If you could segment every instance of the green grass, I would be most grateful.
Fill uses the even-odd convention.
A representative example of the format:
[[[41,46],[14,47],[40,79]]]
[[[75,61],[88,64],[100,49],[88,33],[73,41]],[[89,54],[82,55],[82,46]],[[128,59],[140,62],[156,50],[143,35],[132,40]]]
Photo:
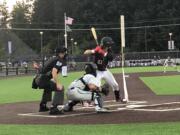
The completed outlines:
[[[35,91],[31,89],[31,81],[33,77],[18,77],[14,78],[14,77],[12,78],[4,79],[0,80],[1,91],[0,92],[1,97],[0,99],[0,103],[8,103],[15,102],[28,101],[32,101],[38,99],[40,95],[40,93],[39,91],[35,92]]]
[[[176,75],[172,76],[167,76],[151,77],[141,77],[141,80],[153,91],[158,95],[180,95],[180,77],[179,75]]]
[[[126,74],[127,73],[133,73],[148,72],[163,72],[164,67],[162,66],[149,66],[145,67],[125,67],[124,69]],[[114,73],[121,73],[121,71],[122,73],[121,68],[111,68],[113,69],[109,69]],[[168,71],[176,71],[176,69],[172,67],[168,67],[167,70]]]
[[[0,80],[1,91],[0,92],[1,97],[0,100],[0,104],[5,103],[23,102],[30,101],[35,101],[40,99],[42,92],[42,91],[38,89],[36,90],[31,88],[31,84],[32,82],[33,76],[30,76],[26,77],[16,77],[4,79]],[[66,78],[60,77],[61,84],[62,83],[67,89],[67,87],[70,83],[71,82],[79,76],[83,75],[83,72],[77,72],[75,73],[70,73],[68,78],[67,76]]]
[[[14,134],[21,135],[179,135],[180,131],[180,123],[153,123],[149,124],[133,124],[113,125],[110,124],[106,125],[0,125],[0,134],[7,135],[16,135]]]
[[[42,92],[41,90],[34,90],[31,88],[32,76],[27,76],[29,77],[16,77],[4,79],[1,79],[0,82],[1,89],[0,93],[1,97],[0,100],[0,104],[5,103],[23,102],[28,101],[35,101],[39,100]],[[125,68],[125,72],[127,73],[142,72],[155,72],[162,71],[163,69],[163,67],[159,66],[157,67],[131,67]],[[61,83],[67,88],[68,85],[74,80],[78,78],[84,74],[84,72],[73,72],[68,74],[68,77],[65,78],[61,77],[60,78]],[[110,70],[114,73],[121,73],[121,68],[114,68]],[[173,68],[168,68],[169,70],[173,70]]]
[[[120,135],[175,135],[179,135],[180,131],[180,122],[175,123],[151,123],[147,124],[143,123],[139,124],[123,124],[117,125],[119,124],[113,125],[109,124],[103,125],[0,125],[0,135],[16,135],[14,134],[21,135]],[[5,103],[9,103],[29,101],[34,101],[39,100],[42,92],[39,90],[35,90],[31,89],[32,76],[27,77],[21,77],[2,79],[0,80],[0,84],[1,88],[0,93],[1,96],[0,101],[1,104]],[[149,82],[151,86],[155,87],[155,83],[158,90],[164,87],[168,87],[171,83],[171,87],[176,88],[174,87],[180,88],[179,85],[178,80],[180,80],[180,76],[169,76],[171,77],[142,78],[145,83]],[[132,67],[130,68],[125,68],[125,73],[144,72],[154,72],[163,71],[163,67]],[[65,85],[66,88],[73,80],[78,78],[83,75],[83,72],[75,72],[73,73],[69,73],[67,78],[60,77],[61,83]],[[166,92],[167,88],[166,90],[161,90],[163,94],[179,94],[177,89],[170,89],[170,93]],[[110,69],[114,73],[121,73],[121,68]],[[161,80],[161,86],[159,82],[156,82]],[[169,68],[169,70],[175,70],[170,68]],[[174,93],[171,91],[175,91]]]

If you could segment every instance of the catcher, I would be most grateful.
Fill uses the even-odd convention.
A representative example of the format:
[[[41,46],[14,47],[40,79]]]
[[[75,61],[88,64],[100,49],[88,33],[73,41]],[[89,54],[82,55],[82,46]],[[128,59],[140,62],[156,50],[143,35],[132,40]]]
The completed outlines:
[[[63,108],[59,108],[59,110],[61,109],[67,112],[69,111],[73,111],[73,108],[75,105],[84,101],[94,101],[95,107],[95,111],[98,113],[104,113],[109,112],[107,109],[103,108],[103,102],[101,94],[101,92],[105,94],[106,95],[108,95],[109,91],[108,92],[108,87],[105,88],[105,87],[101,89],[100,86],[101,83],[100,82],[96,77],[96,72],[97,68],[95,64],[86,64],[85,67],[85,75],[82,77],[72,82],[68,88],[67,92],[67,96],[68,100],[69,100],[67,104],[65,104]]]

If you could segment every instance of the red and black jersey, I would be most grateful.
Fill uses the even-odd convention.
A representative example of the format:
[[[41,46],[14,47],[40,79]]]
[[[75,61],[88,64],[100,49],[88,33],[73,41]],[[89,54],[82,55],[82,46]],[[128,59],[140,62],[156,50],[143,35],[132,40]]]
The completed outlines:
[[[98,68],[98,70],[103,71],[105,71],[108,63],[109,62],[104,60],[104,59],[107,54],[107,52],[106,52],[99,46],[97,46],[94,50],[93,48],[95,59],[94,57],[94,62],[95,62]]]

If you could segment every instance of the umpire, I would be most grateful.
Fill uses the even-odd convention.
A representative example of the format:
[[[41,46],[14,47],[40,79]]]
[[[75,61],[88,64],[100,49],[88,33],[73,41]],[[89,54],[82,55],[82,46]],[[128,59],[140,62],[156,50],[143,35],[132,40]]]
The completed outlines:
[[[45,63],[44,67],[41,68],[39,73],[34,80],[34,81],[39,89],[44,89],[43,91],[42,98],[40,104],[39,112],[51,111],[48,113],[51,115],[62,114],[62,111],[58,110],[57,106],[62,105],[63,105],[64,99],[64,87],[58,80],[58,74],[62,69],[63,64],[65,63],[64,60],[65,60],[64,58],[66,54],[67,49],[65,48],[57,48],[55,52],[56,52],[56,57],[54,57],[50,59]],[[47,102],[52,100],[52,91],[54,91],[54,94],[52,104],[50,108],[50,109],[47,107]]]

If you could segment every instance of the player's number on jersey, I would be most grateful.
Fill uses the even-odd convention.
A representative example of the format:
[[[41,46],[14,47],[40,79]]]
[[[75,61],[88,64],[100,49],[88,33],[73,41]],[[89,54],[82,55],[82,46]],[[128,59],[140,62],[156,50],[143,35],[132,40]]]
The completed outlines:
[[[102,60],[98,60],[97,62],[98,64],[102,64],[104,62]]]

